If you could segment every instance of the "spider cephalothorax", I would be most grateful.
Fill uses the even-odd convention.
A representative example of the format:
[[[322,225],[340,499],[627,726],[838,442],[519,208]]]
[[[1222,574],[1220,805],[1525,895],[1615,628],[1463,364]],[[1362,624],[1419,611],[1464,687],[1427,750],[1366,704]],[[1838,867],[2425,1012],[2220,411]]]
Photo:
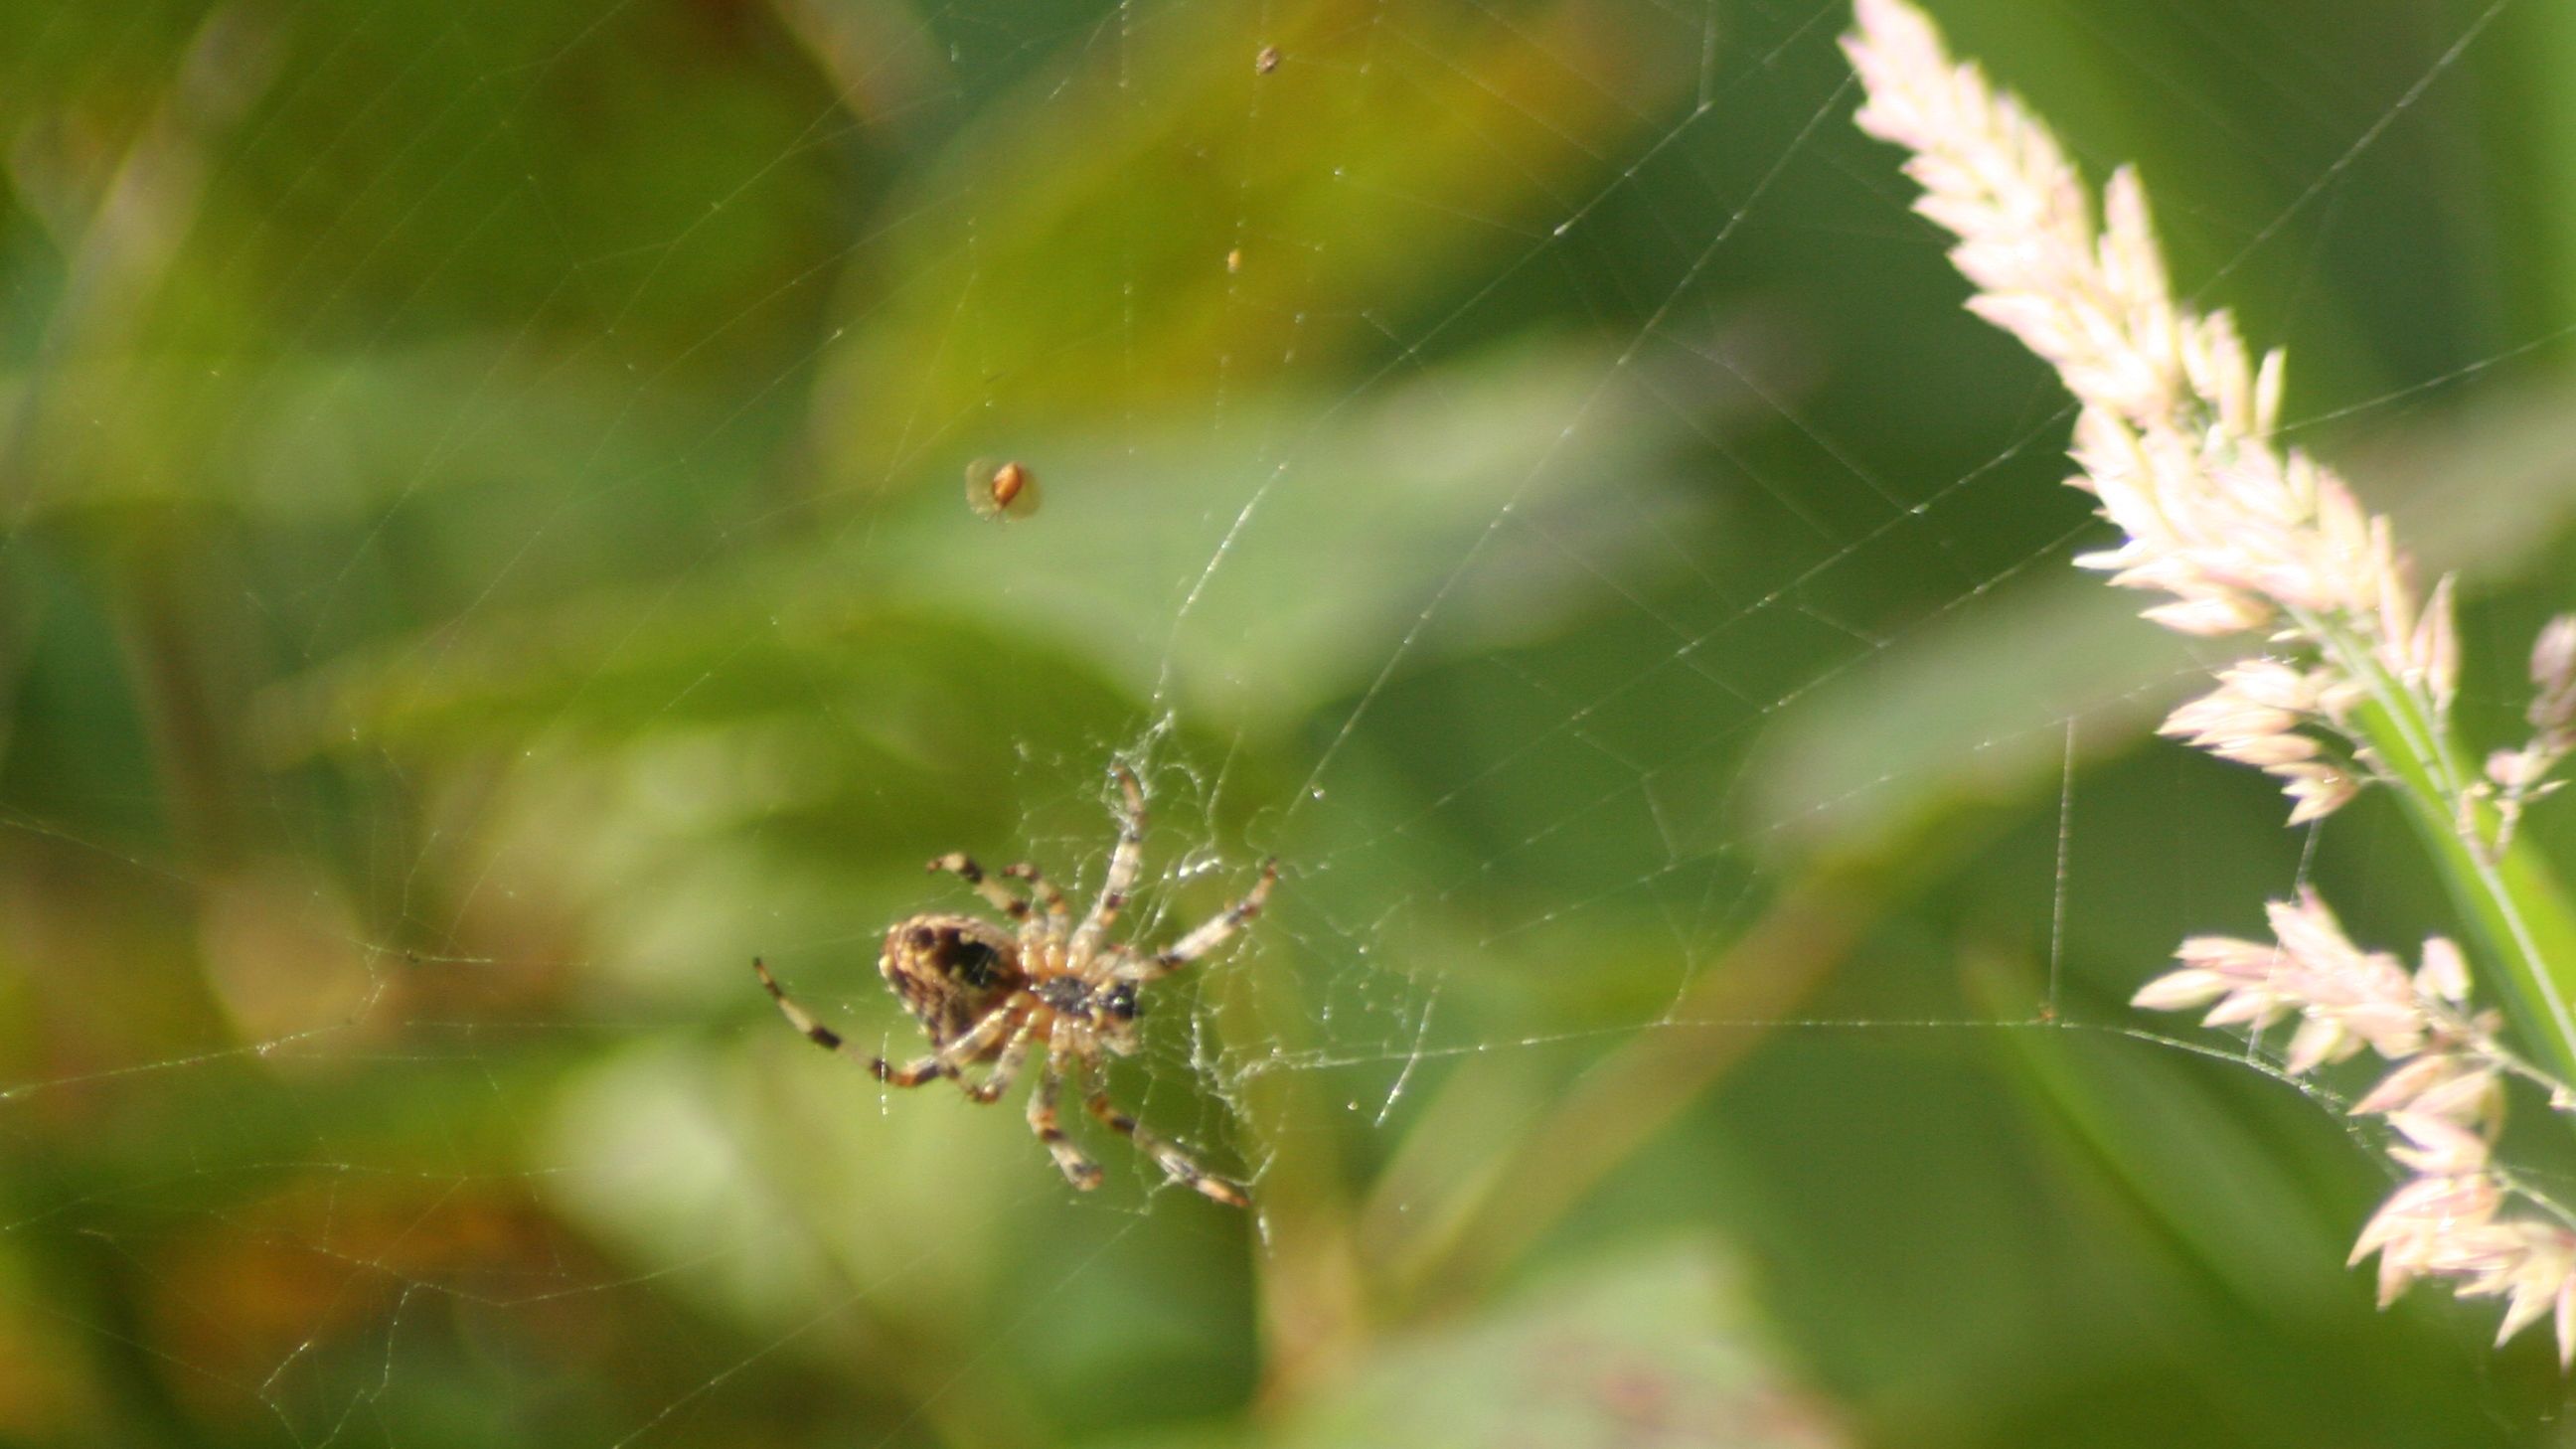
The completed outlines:
[[[1145,801],[1133,773],[1116,770],[1124,807],[1101,894],[1077,925],[1062,893],[1031,864],[1012,864],[1000,874],[1026,883],[1027,896],[987,876],[969,856],[952,853],[929,862],[929,870],[955,873],[1014,925],[1011,931],[971,915],[925,914],[900,921],[889,931],[880,957],[880,972],[929,1037],[930,1054],[901,1067],[859,1052],[786,995],[761,961],[753,962],[760,979],[791,1023],[818,1045],[865,1061],[874,1075],[892,1085],[909,1088],[944,1076],[957,1079],[972,1100],[989,1103],[1003,1096],[1032,1052],[1042,1058],[1027,1120],[1071,1184],[1086,1191],[1099,1185],[1102,1170],[1070,1142],[1058,1124],[1058,1101],[1067,1076],[1074,1078],[1093,1117],[1130,1138],[1174,1179],[1222,1203],[1248,1206],[1242,1187],[1206,1172],[1183,1149],[1146,1129],[1110,1103],[1103,1078],[1104,1055],[1134,1051],[1141,989],[1207,953],[1258,914],[1276,878],[1276,861],[1265,862],[1256,885],[1243,898],[1161,950],[1146,954],[1108,938],[1141,868]],[[981,1082],[967,1083],[964,1069],[988,1064]]]

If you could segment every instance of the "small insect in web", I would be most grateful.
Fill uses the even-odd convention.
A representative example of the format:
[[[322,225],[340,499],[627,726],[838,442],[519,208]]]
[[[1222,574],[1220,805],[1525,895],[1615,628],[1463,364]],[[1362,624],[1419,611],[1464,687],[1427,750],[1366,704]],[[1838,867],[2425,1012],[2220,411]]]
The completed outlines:
[[[968,465],[965,474],[966,495],[970,506],[979,516],[989,519],[1022,519],[1033,515],[1039,508],[1041,497],[1035,473],[1018,461],[995,462],[989,459],[978,459]]]
[[[880,957],[880,973],[928,1035],[931,1053],[900,1067],[861,1052],[787,995],[761,960],[752,963],[759,979],[791,1024],[820,1047],[865,1063],[875,1078],[905,1089],[949,1077],[975,1102],[990,1104],[1006,1093],[1032,1054],[1041,1061],[1026,1120],[1070,1184],[1086,1192],[1101,1185],[1102,1169],[1073,1145],[1058,1123],[1059,1100],[1068,1079],[1083,1095],[1086,1111],[1151,1157],[1171,1179],[1229,1206],[1250,1206],[1242,1186],[1209,1173],[1183,1148],[1140,1124],[1110,1101],[1105,1080],[1106,1057],[1135,1051],[1142,990],[1210,952],[1259,914],[1277,878],[1277,860],[1264,861],[1257,883],[1242,899],[1151,953],[1109,938],[1141,869],[1146,804],[1138,780],[1123,767],[1115,771],[1124,806],[1101,892],[1077,925],[1062,892],[1025,861],[1005,866],[1000,877],[1025,883],[1025,893],[988,876],[970,857],[956,852],[929,861],[928,870],[956,874],[1013,925],[1011,930],[968,914],[928,913],[901,920],[887,933]],[[965,1070],[987,1065],[981,1081],[968,1083]]]

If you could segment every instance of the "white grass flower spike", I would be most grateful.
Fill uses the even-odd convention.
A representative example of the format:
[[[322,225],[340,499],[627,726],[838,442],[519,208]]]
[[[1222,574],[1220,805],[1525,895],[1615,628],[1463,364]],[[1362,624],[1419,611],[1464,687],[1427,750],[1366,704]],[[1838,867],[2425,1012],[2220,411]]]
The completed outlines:
[[[2560,1112],[2576,1101],[2576,913],[2542,863],[2512,850],[2515,822],[2576,748],[2576,615],[2552,621],[2533,648],[2529,743],[2488,755],[2480,777],[2451,731],[2460,664],[2451,579],[2422,596],[2387,519],[2369,514],[2329,466],[2275,439],[2285,367],[2277,350],[2255,361],[2226,311],[2200,313],[2173,294],[2137,173],[2118,169],[2094,201],[2049,128],[1970,64],[1953,62],[1931,22],[1907,0],[1856,0],[1857,29],[1843,44],[1867,92],[1856,123],[1913,153],[1904,168],[1925,190],[1915,209],[1958,238],[1949,255],[1975,288],[1967,308],[2014,335],[2055,369],[2078,403],[2071,484],[2092,494],[2120,541],[2075,560],[2118,586],[2165,594],[2144,616],[2185,635],[2259,635],[2260,654],[2218,672],[2217,688],[2171,712],[2160,732],[2278,779],[2299,826],[2330,816],[2373,782],[2394,788],[2558,1074],[2531,1064],[2503,1045],[2501,1014],[2472,1007],[2467,955],[2446,937],[2427,941],[2417,967],[2355,945],[2313,889],[2268,906],[2273,942],[2201,935],[2181,944],[2178,968],[2145,985],[2132,1004],[2150,1010],[2206,1008],[2205,1024],[2257,1032],[2293,1020],[2282,1069],[2297,1077],[2370,1051],[2392,1067],[2353,1110],[2384,1117],[2398,1140],[2389,1153],[2411,1175],[2363,1228],[2353,1260],[2377,1254],[2383,1303],[2419,1277],[2446,1280],[2459,1295],[2507,1298],[2501,1338],[2550,1317],[2563,1361],[2576,1353],[2576,1220],[2503,1173],[2490,1159],[2508,1078],[2537,1083]],[[2552,1216],[2506,1213],[2519,1199]]]

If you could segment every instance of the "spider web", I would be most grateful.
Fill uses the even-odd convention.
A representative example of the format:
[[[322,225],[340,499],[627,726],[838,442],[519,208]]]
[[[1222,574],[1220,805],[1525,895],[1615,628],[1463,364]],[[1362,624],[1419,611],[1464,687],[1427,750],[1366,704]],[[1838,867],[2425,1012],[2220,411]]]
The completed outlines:
[[[2294,838],[2259,783],[2138,741],[2207,666],[2066,565],[2098,528],[2060,480],[2067,411],[2051,379],[1971,318],[1888,153],[1851,133],[1841,5],[1763,3],[693,3],[91,7],[49,0],[8,25],[7,730],[0,779],[10,1010],[0,1060],[0,1439],[186,1443],[1413,1442],[1404,1413],[1505,1401],[1493,1364],[1569,1364],[1564,1433],[1691,1442],[2045,1442],[2086,1395],[2085,1442],[2529,1439],[2553,1391],[2518,1358],[2491,1372],[2479,1313],[2374,1314],[2340,1256],[2382,1177],[2333,1124],[2338,1081],[2282,1092],[2261,1046],[2172,1035],[2121,1004],[2183,933],[2248,927],[2265,893],[2405,871],[2404,832],[2368,807]],[[2300,441],[2353,465],[2436,567],[2472,565],[2494,677],[2472,680],[2472,715],[2504,721],[2567,505],[2549,376],[2570,330],[2525,152],[2554,118],[2527,69],[2558,23],[2513,0],[2359,17],[2216,4],[1944,17],[2103,168],[2138,157],[2185,275],[2294,348]],[[870,966],[889,922],[973,900],[919,863],[954,848],[1098,889],[1122,763],[1150,792],[1145,883],[1121,938],[1168,943],[1282,863],[1278,892],[1242,940],[1147,996],[1147,1038],[1113,1095],[1261,1199],[1239,1222],[1088,1127],[1109,1185],[1073,1194],[1008,1107],[889,1091],[795,1041],[743,969],[753,954],[866,1050],[919,1049]],[[2388,885],[2346,910],[2377,941],[2440,924],[2430,890]],[[1002,459],[1039,479],[1036,514],[987,518],[967,494]],[[1672,1341],[1753,1345],[1742,1359],[1669,1359]]]

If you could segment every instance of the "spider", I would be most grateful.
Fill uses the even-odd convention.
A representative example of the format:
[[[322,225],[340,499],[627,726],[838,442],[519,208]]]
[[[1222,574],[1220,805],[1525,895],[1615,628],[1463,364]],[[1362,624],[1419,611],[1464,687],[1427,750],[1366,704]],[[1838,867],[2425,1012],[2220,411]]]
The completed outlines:
[[[1214,949],[1259,913],[1277,877],[1277,860],[1266,861],[1251,892],[1161,950],[1146,954],[1108,938],[1140,871],[1145,817],[1144,795],[1134,775],[1121,766],[1115,773],[1125,803],[1102,891],[1078,924],[1071,924],[1066,898],[1033,864],[1008,864],[1000,876],[1026,882],[1026,897],[992,878],[962,852],[937,857],[926,869],[957,875],[1014,925],[1014,932],[968,914],[927,913],[899,921],[887,933],[879,962],[881,974],[927,1033],[932,1052],[901,1067],[862,1052],[787,995],[760,959],[753,969],[788,1021],[817,1046],[865,1063],[875,1078],[904,1089],[952,1077],[972,1101],[989,1105],[1007,1092],[1032,1052],[1041,1054],[1038,1082],[1028,1102],[1027,1122],[1071,1185],[1086,1192],[1101,1185],[1103,1170],[1069,1141],[1058,1120],[1059,1096],[1068,1077],[1083,1091],[1086,1110],[1156,1161],[1171,1179],[1231,1207],[1249,1207],[1244,1188],[1208,1172],[1180,1146],[1151,1131],[1111,1103],[1104,1080],[1105,1052],[1125,1056],[1136,1050],[1140,991]],[[981,1082],[968,1083],[965,1068],[989,1063]]]

